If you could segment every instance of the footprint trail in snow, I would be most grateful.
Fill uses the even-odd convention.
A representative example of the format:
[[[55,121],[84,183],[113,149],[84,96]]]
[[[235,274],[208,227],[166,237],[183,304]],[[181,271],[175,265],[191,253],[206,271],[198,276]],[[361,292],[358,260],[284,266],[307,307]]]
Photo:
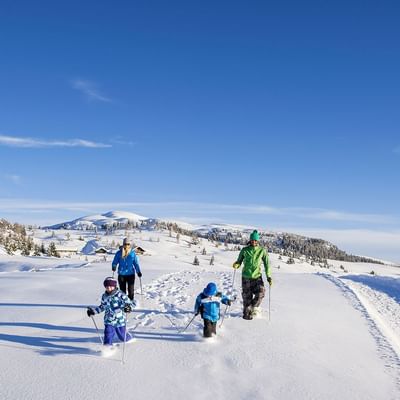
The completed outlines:
[[[154,334],[159,333],[160,336],[173,335],[178,335],[180,329],[184,328],[193,316],[194,305],[196,297],[211,280],[217,284],[218,290],[230,297],[237,295],[236,284],[235,284],[232,292],[232,274],[227,272],[217,272],[204,270],[190,271],[189,270],[164,275],[148,284],[143,287],[143,297],[138,292],[136,295],[139,305],[131,315],[128,324],[128,329],[137,337],[145,337],[146,334]],[[200,331],[203,325],[200,316],[193,321],[188,331]],[[225,317],[225,321],[232,315],[237,315],[240,307],[237,300]],[[221,306],[221,317],[225,310],[225,306]]]

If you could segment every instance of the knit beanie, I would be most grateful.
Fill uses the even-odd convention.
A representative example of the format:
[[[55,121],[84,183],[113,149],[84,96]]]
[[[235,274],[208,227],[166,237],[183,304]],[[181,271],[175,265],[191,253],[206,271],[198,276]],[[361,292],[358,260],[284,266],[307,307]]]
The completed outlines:
[[[260,239],[260,238],[259,234],[257,230],[254,230],[250,235],[250,240],[252,240],[259,241]]]
[[[117,287],[117,280],[111,277],[107,277],[107,279],[106,277],[103,283],[104,287],[108,287],[106,286],[113,287]]]

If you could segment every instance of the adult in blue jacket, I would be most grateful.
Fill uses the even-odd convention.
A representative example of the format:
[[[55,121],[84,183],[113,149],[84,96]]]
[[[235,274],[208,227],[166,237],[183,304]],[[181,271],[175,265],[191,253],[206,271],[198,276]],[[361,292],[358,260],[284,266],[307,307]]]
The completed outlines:
[[[140,279],[142,275],[139,264],[138,259],[134,251],[131,247],[131,244],[127,238],[124,238],[122,247],[117,252],[113,260],[112,265],[112,271],[115,272],[118,265],[118,281],[119,287],[122,292],[127,293],[128,289],[128,295],[129,299],[134,300],[134,295],[135,273],[136,273]]]

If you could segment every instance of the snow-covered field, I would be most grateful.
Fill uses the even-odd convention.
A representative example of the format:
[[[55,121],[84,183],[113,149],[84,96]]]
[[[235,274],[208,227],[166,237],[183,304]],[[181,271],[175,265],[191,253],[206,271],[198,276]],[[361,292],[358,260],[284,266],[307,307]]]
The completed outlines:
[[[122,345],[109,359],[101,356],[100,341],[92,321],[86,315],[86,306],[98,304],[103,290],[102,281],[111,271],[112,255],[72,255],[68,258],[23,257],[0,254],[0,400],[48,400],[121,398],[134,399],[283,399],[394,400],[400,397],[400,269],[388,266],[330,261],[331,267],[327,269],[303,263],[288,265],[275,254],[270,255],[274,284],[264,300],[262,317],[246,322],[241,316],[240,274],[236,274],[233,290],[239,298],[229,310],[216,338],[204,340],[201,335],[202,325],[199,316],[183,334],[178,331],[191,320],[195,298],[208,282],[215,281],[221,290],[229,294],[232,287],[233,270],[231,266],[238,253],[204,240],[198,245],[189,246],[185,236],[178,241],[166,232],[151,232],[131,233],[132,240],[148,252],[139,258],[143,274],[143,296],[137,281],[137,298],[139,305],[129,317],[128,327],[137,340],[126,346],[125,363],[121,363]],[[125,232],[121,231],[119,235],[102,237],[101,241],[120,242]],[[76,232],[70,239],[71,247],[85,244]],[[195,255],[200,259],[200,266],[192,265]],[[97,315],[97,324],[102,328],[102,316]],[[212,254],[215,258],[215,265],[209,266]],[[271,300],[271,314],[268,305],[269,296]],[[61,238],[63,231],[56,231]]]

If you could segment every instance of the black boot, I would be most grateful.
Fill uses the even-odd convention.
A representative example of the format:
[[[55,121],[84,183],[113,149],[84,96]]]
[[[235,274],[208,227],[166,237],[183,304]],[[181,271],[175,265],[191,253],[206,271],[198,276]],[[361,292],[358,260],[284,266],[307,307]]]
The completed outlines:
[[[253,318],[251,314],[252,313],[247,312],[243,314],[243,319],[248,320],[252,320]]]

